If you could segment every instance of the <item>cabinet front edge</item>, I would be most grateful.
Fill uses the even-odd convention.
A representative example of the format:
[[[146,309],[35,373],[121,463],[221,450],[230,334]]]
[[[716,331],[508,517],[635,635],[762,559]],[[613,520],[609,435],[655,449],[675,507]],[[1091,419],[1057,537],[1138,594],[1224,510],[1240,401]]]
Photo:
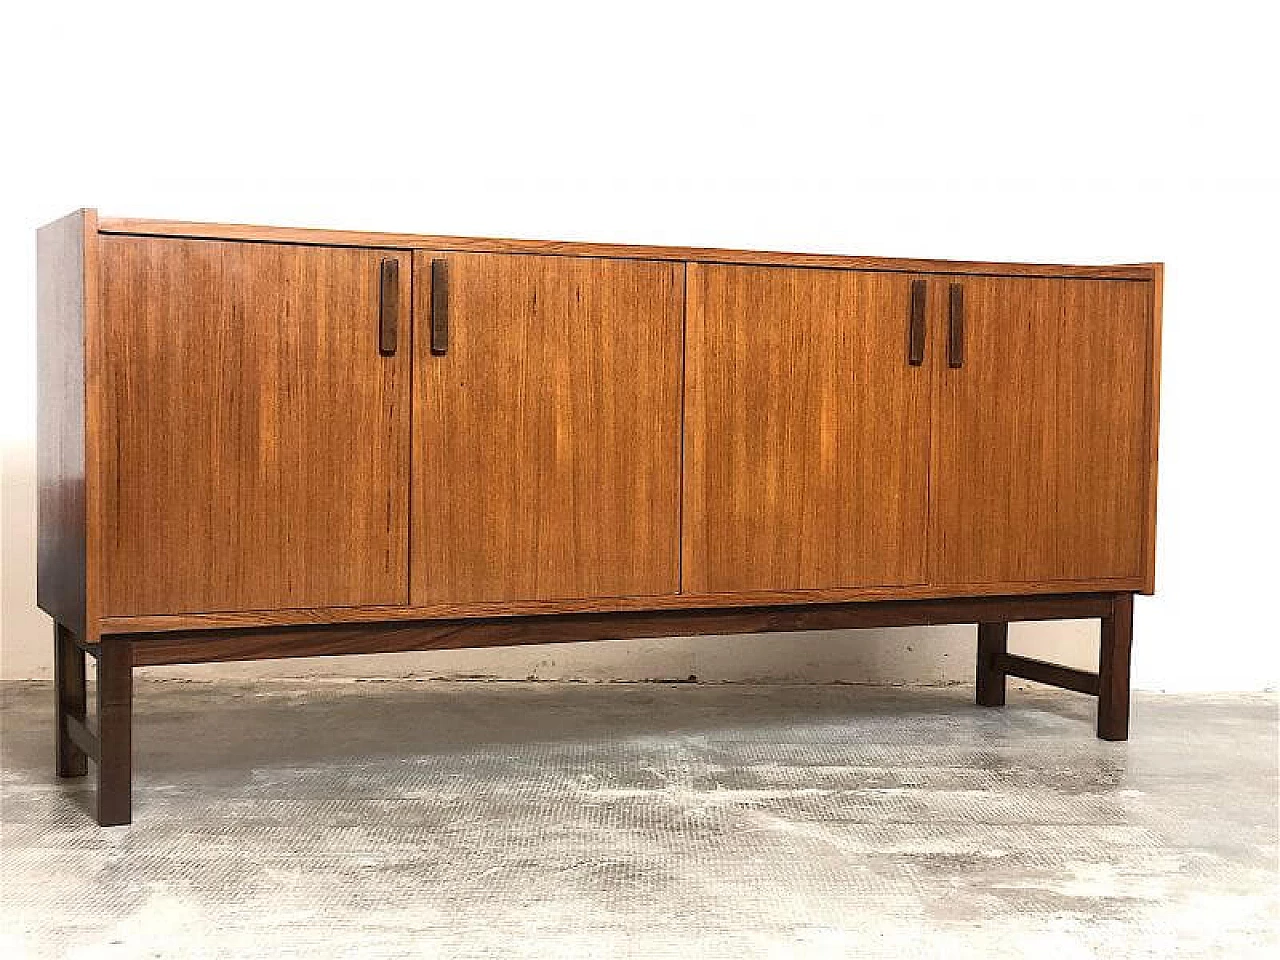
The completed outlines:
[[[545,240],[464,237],[139,219],[131,218],[102,218],[99,222],[100,233],[138,236],[436,250],[443,252],[505,253],[632,259],[652,259],[747,265],[858,269],[894,272],[1018,276],[1151,281],[1156,272],[1153,264],[1089,265],[1014,263],[766,251]]]

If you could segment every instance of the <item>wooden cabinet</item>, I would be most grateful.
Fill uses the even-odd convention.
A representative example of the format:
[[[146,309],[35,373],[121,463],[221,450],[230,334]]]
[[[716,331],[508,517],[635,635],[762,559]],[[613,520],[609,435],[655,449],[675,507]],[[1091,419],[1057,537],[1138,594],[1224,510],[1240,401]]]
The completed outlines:
[[[67,293],[51,250],[42,284],[47,341],[62,352],[40,381],[51,410],[61,410],[82,378],[81,405],[47,430],[67,433],[46,459],[46,558],[40,583],[48,608],[91,636],[128,631],[1108,590],[1152,590],[1159,268],[957,263],[114,221],[91,228],[80,218],[79,287]]]
[[[99,759],[104,823],[127,815],[128,670],[142,664],[642,636],[979,621],[978,701],[1002,703],[1004,676],[1014,674],[1100,695],[1099,735],[1126,735],[1130,595],[1154,590],[1155,478],[1161,267],[995,264],[303,230],[99,218],[84,210],[39,231],[39,603],[57,622],[59,769],[68,775]],[[1101,671],[1091,675],[1014,656],[1004,648],[1008,620],[1082,616],[1103,620]],[[99,735],[87,732],[82,649],[100,658]]]

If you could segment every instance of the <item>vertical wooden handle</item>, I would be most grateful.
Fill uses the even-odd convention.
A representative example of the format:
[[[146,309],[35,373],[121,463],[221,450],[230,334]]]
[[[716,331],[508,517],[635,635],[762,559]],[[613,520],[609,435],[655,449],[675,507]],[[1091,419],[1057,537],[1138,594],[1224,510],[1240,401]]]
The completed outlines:
[[[433,259],[431,263],[431,317],[430,340],[432,355],[444,356],[447,352],[449,332],[448,313],[448,265],[445,259]]]
[[[964,327],[964,287],[958,283],[951,283],[949,290],[949,324],[948,347],[948,365],[952,368],[962,368],[964,361],[965,336]]]
[[[379,341],[379,353],[384,356],[393,356],[397,349],[398,320],[399,310],[399,263],[397,259],[388,258],[381,261],[380,276]]]
[[[913,280],[911,284],[910,301],[908,357],[908,365],[917,366],[923,365],[925,350],[926,324],[926,292],[927,288],[925,280]]]

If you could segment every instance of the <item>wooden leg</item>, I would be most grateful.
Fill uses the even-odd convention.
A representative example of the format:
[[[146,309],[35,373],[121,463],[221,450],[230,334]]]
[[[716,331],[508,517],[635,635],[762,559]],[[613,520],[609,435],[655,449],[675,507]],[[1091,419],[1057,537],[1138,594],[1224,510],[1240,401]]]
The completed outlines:
[[[1110,614],[1102,617],[1099,671],[1099,698],[1097,720],[1097,736],[1103,740],[1122,741],[1128,739],[1130,692],[1130,668],[1132,633],[1132,593],[1115,594]]]
[[[976,703],[983,706],[1001,706],[1005,705],[1006,685],[1006,674],[997,665],[997,658],[1003,656],[1007,651],[1008,624],[1004,622],[988,622],[978,624],[978,642],[976,680]]]
[[[131,821],[131,758],[132,654],[130,641],[106,637],[101,640],[97,668],[98,683],[97,690],[99,758],[98,766],[97,818],[100,825],[122,825]]]
[[[67,719],[73,718],[83,724],[85,720],[87,699],[86,690],[85,654],[75,642],[72,632],[60,624],[54,623],[55,649],[54,665],[55,679],[56,769],[58,777],[78,777],[87,775],[88,756],[75,742],[69,733]]]

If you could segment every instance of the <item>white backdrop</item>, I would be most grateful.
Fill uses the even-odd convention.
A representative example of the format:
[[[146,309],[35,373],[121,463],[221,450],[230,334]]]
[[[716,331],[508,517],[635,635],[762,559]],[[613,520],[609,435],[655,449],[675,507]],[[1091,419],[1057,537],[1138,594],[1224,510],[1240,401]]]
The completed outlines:
[[[634,3],[267,4],[33,4],[8,8],[0,53],[4,110],[0,389],[4,463],[1,673],[10,678],[49,674],[49,623],[34,607],[34,227],[81,205],[106,214],[402,231],[957,258],[1097,262],[1166,261],[1158,596],[1137,602],[1134,682],[1150,689],[1261,689],[1277,683],[1275,458],[1280,316],[1274,276],[1280,203],[1275,36],[1270,5],[1219,1],[1208,10],[1170,3],[760,4]],[[676,676],[931,681],[970,675],[971,630],[821,635],[788,644],[767,638],[662,642],[218,668],[224,672],[464,673],[599,677]],[[1017,632],[1015,642],[1088,664],[1095,631],[1072,623]]]

